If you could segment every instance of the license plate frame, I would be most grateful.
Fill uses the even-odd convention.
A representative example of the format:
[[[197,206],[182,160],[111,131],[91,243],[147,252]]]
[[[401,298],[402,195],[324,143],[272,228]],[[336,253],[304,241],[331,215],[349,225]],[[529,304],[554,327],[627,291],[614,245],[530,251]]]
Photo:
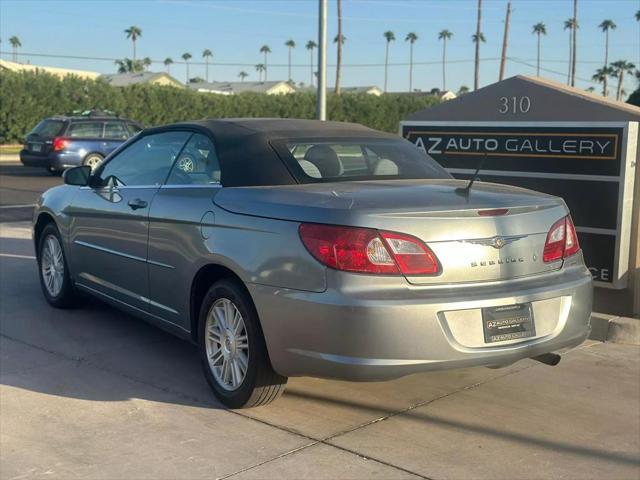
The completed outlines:
[[[528,303],[524,303],[482,308],[482,314],[483,330],[485,343],[490,344],[514,340],[520,340],[536,336],[534,315],[531,303]]]
[[[30,145],[30,150],[33,152],[39,153],[42,152],[43,146],[43,144],[37,143],[33,143],[31,144]]]

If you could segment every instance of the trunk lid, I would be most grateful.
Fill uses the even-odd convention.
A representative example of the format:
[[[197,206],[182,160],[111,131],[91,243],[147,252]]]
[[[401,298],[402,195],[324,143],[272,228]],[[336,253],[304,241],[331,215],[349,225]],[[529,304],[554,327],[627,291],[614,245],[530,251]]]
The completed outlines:
[[[424,241],[437,256],[442,267],[440,275],[424,277],[406,277],[412,284],[440,284],[502,280],[538,274],[560,268],[562,261],[545,264],[542,257],[546,236],[553,223],[568,214],[563,199],[516,187],[479,182],[475,183],[468,196],[456,192],[456,188],[467,186],[467,182],[458,180],[395,180],[381,181],[325,183],[286,186],[222,188],[213,200],[218,206],[234,213],[300,222],[319,223],[373,228],[410,234]],[[496,209],[506,210],[505,214],[483,216],[477,212]]]

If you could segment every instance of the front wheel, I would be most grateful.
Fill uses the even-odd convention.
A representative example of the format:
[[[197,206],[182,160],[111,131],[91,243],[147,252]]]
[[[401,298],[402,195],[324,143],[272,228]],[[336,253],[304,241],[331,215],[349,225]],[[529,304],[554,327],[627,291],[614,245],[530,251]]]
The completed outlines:
[[[67,308],[73,306],[76,302],[77,296],[72,284],[59,232],[54,224],[50,223],[43,230],[40,236],[38,248],[38,261],[40,281],[43,293],[48,303],[57,308]]]
[[[248,294],[237,282],[230,280],[223,280],[214,284],[207,293],[201,306],[199,340],[201,359],[205,377],[217,398],[229,408],[248,408],[268,404],[280,396],[287,382],[287,378],[276,373],[272,368],[255,308]]]

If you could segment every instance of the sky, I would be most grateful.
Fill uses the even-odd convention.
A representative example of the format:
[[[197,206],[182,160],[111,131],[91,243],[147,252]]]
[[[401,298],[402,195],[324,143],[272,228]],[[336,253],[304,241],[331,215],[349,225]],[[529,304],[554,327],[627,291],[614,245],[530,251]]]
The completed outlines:
[[[209,80],[234,81],[242,70],[249,74],[248,80],[259,80],[254,65],[264,62],[259,48],[266,43],[273,50],[268,59],[270,80],[287,80],[287,40],[292,39],[298,44],[292,52],[292,80],[310,84],[309,52],[304,47],[308,40],[317,40],[318,0],[66,0],[0,0],[0,47],[4,59],[11,60],[9,37],[16,35],[22,42],[18,61],[42,65],[115,73],[114,58],[132,57],[132,46],[123,31],[134,24],[143,30],[137,45],[137,56],[154,59],[151,71],[165,71],[161,61],[170,56],[177,63],[171,66],[171,74],[183,82],[186,75],[185,66],[178,63],[184,51],[193,54],[190,76],[206,77],[201,51],[208,48],[213,52],[209,73]],[[413,87],[425,90],[442,86],[442,42],[437,39],[439,31],[446,28],[455,34],[447,45],[447,88],[456,92],[461,85],[473,87],[474,46],[470,36],[475,32],[477,0],[343,0],[343,32],[347,39],[343,48],[343,86],[382,85],[384,81],[385,30],[393,31],[397,40],[390,45],[389,91],[407,91],[409,79],[409,44],[404,39],[409,31],[419,35],[414,47]],[[565,82],[568,68],[569,32],[562,29],[564,21],[572,16],[573,0],[513,0],[506,77],[518,74],[536,75],[536,36],[532,34],[533,23],[545,22],[548,34],[542,38],[541,76]],[[598,86],[590,80],[594,72],[604,61],[604,35],[597,27],[603,19],[612,19],[618,26],[610,35],[609,60],[623,59],[640,65],[640,24],[633,16],[640,8],[640,0],[579,0],[577,87]],[[487,42],[481,45],[481,86],[497,81],[507,0],[483,0],[482,29]],[[334,85],[336,52],[334,43],[330,41],[328,55],[328,84]],[[337,27],[336,0],[329,0],[329,39],[335,38]],[[101,58],[105,60],[26,56],[36,54]],[[629,76],[623,85],[627,93],[635,91],[637,81]]]

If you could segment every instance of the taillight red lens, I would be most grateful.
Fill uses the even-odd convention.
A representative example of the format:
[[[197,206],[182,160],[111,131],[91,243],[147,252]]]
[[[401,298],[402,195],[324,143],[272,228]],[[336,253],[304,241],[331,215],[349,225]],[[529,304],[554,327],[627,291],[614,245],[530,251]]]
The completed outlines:
[[[570,256],[578,252],[580,249],[578,240],[574,225],[570,216],[567,216],[554,223],[547,235],[543,255],[543,261],[546,263],[556,261]]]
[[[390,232],[379,232],[374,229],[314,224],[300,224],[299,231],[302,242],[312,255],[323,264],[334,269],[353,272],[395,275],[432,275],[439,272],[437,259],[431,250],[419,240],[407,235]]]
[[[68,146],[68,140],[61,137],[55,137],[52,143],[52,147],[54,151],[58,151],[62,150]]]

